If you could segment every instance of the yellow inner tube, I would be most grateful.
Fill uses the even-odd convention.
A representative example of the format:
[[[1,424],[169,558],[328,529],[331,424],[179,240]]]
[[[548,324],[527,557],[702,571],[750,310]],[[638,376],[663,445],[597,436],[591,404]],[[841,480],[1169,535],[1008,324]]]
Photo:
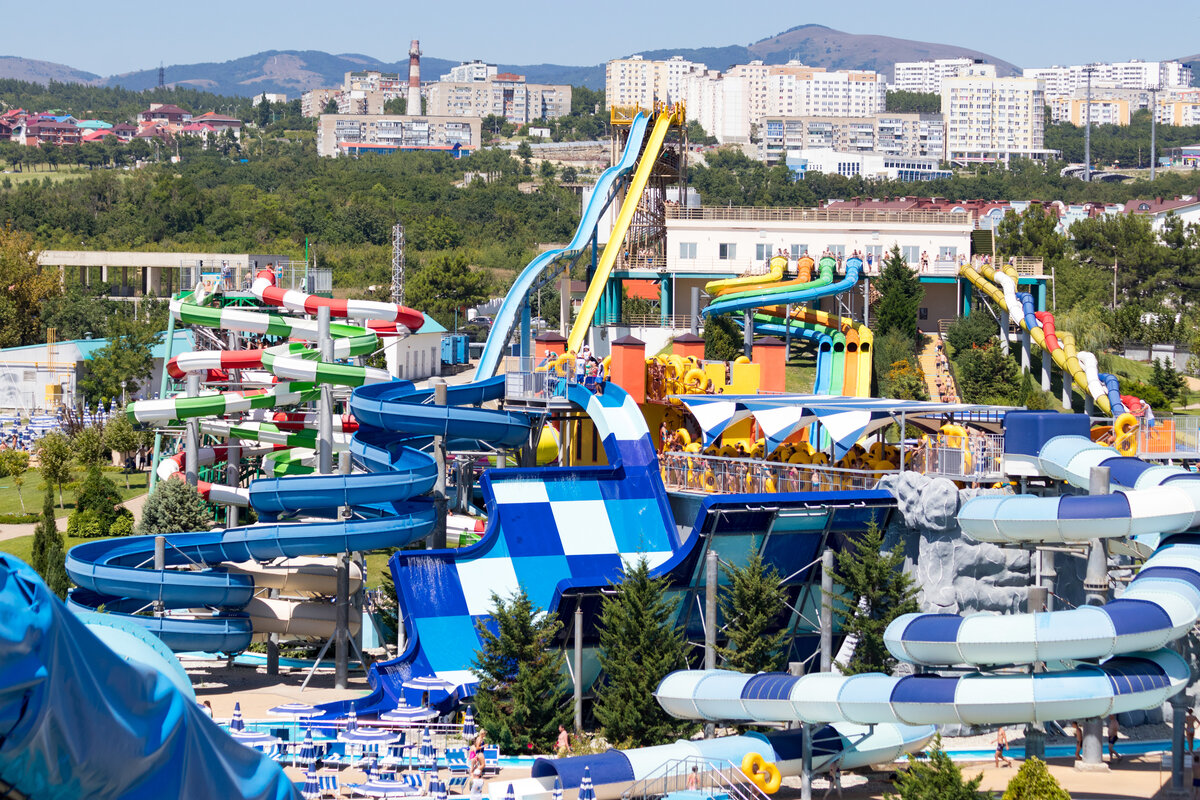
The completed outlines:
[[[741,771],[746,775],[747,779],[753,783],[766,794],[775,794],[781,786],[782,777],[778,768],[774,763],[768,762],[758,752],[749,752],[743,758],[741,764]]]
[[[1115,447],[1122,456],[1134,456],[1137,451],[1137,432],[1139,423],[1136,417],[1128,412],[1117,417],[1113,425]]]

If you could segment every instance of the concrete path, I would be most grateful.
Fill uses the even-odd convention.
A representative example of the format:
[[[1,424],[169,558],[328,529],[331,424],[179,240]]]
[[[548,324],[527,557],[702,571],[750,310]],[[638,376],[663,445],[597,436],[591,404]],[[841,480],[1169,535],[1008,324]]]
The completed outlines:
[[[26,523],[24,524],[0,524],[0,541],[34,535],[36,523]],[[127,500],[122,505],[133,513],[135,522],[140,521],[143,507],[148,497],[147,493]],[[57,528],[61,533],[65,533],[67,524],[67,513],[62,516],[56,518]]]

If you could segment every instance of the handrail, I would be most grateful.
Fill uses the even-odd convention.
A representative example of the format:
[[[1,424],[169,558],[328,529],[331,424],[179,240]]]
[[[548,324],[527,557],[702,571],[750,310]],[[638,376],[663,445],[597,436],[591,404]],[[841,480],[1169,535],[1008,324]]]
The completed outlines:
[[[934,211],[916,210],[841,209],[790,207],[775,208],[765,207],[710,207],[692,208],[676,205],[666,205],[665,210],[666,219],[693,220],[779,221],[811,222],[885,222],[910,223],[952,224],[958,227],[973,226],[970,215]]]
[[[693,791],[708,796],[726,794],[734,800],[769,800],[768,796],[757,786],[748,779],[739,767],[727,759],[689,756],[665,762],[644,778],[634,783],[622,793],[622,799],[661,797],[680,791]]]

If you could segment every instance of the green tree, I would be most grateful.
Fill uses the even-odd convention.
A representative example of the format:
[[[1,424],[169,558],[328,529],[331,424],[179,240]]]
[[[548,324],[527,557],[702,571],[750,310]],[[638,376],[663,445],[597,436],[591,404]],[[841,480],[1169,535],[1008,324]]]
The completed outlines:
[[[36,449],[41,475],[47,485],[57,486],[59,495],[59,507],[64,508],[62,489],[63,484],[70,480],[72,451],[70,441],[64,434],[53,432],[40,439]]]
[[[956,381],[960,397],[964,402],[977,403],[1011,404],[1018,399],[1020,369],[1015,359],[1010,355],[1005,355],[997,342],[991,342],[982,347],[975,347],[956,354],[954,361],[956,369]]]
[[[850,675],[868,672],[890,673],[896,662],[884,645],[883,634],[888,624],[901,614],[917,612],[916,591],[909,575],[903,571],[904,556],[900,550],[884,552],[882,532],[872,518],[863,532],[854,538],[853,545],[837,553],[834,580],[845,592],[845,603],[835,603],[833,607],[843,633],[857,638],[853,656],[842,672]]]
[[[958,318],[948,326],[945,337],[950,357],[975,347],[983,347],[998,336],[998,327],[989,316],[980,310],[968,316]]]
[[[886,111],[894,113],[924,113],[941,114],[941,97],[939,93],[909,92],[911,91],[888,91],[886,97]]]
[[[493,593],[490,618],[477,624],[482,644],[473,664],[480,681],[476,697],[477,719],[504,752],[527,752],[530,744],[535,752],[551,752],[556,739],[558,726],[568,724],[571,713],[568,701],[569,691],[565,675],[565,662],[561,649],[555,646],[555,639],[561,627],[558,618],[534,607],[524,590],[519,590],[506,601]]]
[[[120,506],[122,499],[115,482],[103,475],[98,464],[90,464],[76,492],[76,506],[68,521],[68,534],[77,537],[94,538],[108,535],[113,524],[119,517],[131,515],[129,511]]]
[[[1070,800],[1070,795],[1058,782],[1049,771],[1045,763],[1036,757],[1029,756],[1022,764],[1007,786],[1001,800]]]
[[[983,777],[982,772],[970,780],[964,780],[961,770],[943,749],[940,734],[935,737],[927,751],[928,759],[922,760],[910,754],[908,758],[908,768],[898,773],[893,783],[898,793],[884,795],[889,800],[992,800],[992,793],[978,791]]]
[[[71,438],[71,446],[74,457],[79,465],[86,468],[104,463],[107,459],[109,452],[106,448],[102,427],[89,425],[80,429]]]
[[[714,315],[705,319],[704,324],[703,336],[705,345],[705,358],[709,360],[726,361],[732,361],[742,354],[743,340],[740,330],[730,315]]]
[[[384,114],[403,114],[403,98],[394,98],[385,103]],[[322,111],[323,114],[338,114],[338,108],[337,100],[331,97],[326,103]],[[400,100],[401,104],[399,110],[393,110],[388,107],[393,104],[396,100]]]
[[[693,728],[692,724],[675,719],[665,713],[654,698],[654,692],[661,680],[672,671],[686,668],[688,645],[674,623],[678,608],[666,595],[667,579],[651,577],[648,561],[642,555],[635,564],[626,568],[623,579],[613,587],[615,593],[604,597],[599,623],[600,647],[598,658],[605,680],[596,693],[594,713],[610,742],[640,746],[663,744],[675,740]]]
[[[31,565],[46,583],[49,589],[60,598],[65,598],[70,584],[65,569],[65,557],[62,538],[57,528],[54,512],[52,488],[48,485],[45,492],[41,518],[35,527],[32,546]]]
[[[5,288],[0,294],[0,348],[35,344],[42,340],[40,317],[42,302],[60,293],[59,276],[56,270],[42,270],[38,263],[40,251],[32,235],[5,224],[0,226],[0,285]],[[0,220],[6,216],[0,211]],[[44,148],[28,148],[40,150]]]
[[[436,256],[409,278],[406,287],[406,299],[409,304],[431,315],[447,328],[453,324],[454,312],[458,310],[460,320],[465,319],[465,310],[487,300],[490,287],[490,279],[485,271],[472,269],[464,255],[455,253]]]
[[[780,576],[774,567],[765,565],[757,547],[744,566],[728,565],[721,566],[728,582],[720,594],[721,613],[725,621],[726,646],[717,648],[728,669],[750,674],[782,669],[785,657],[782,645],[785,633],[779,619],[786,610],[785,594],[780,584]]]
[[[1171,363],[1155,358],[1153,362],[1150,384],[1160,391],[1168,403],[1172,403],[1178,399],[1186,386],[1183,376],[1175,370]]]
[[[118,452],[123,460],[138,447],[138,433],[125,413],[120,413],[107,422],[103,430],[103,440],[105,446],[108,450]],[[125,474],[126,488],[129,489],[129,480],[128,471],[123,470]]]
[[[920,304],[924,297],[924,291],[916,271],[909,266],[902,255],[898,245],[894,245],[885,258],[879,278],[874,283],[880,295],[873,317],[876,338],[895,329],[915,342],[918,338],[917,318]]]
[[[212,525],[212,514],[194,487],[180,479],[172,478],[157,483],[155,490],[146,501],[141,520],[135,531],[140,535],[161,534],[207,530]]]
[[[529,163],[533,156],[532,148],[527,140],[521,141],[516,150],[517,157],[528,167]]]
[[[23,499],[22,488],[25,473],[28,469],[30,464],[30,453],[21,450],[7,449],[0,452],[0,477],[12,478],[18,493],[19,501],[24,514],[26,510]]]
[[[78,381],[89,402],[96,402],[103,398],[119,398],[136,392],[153,373],[153,347],[159,342],[163,330],[141,319],[119,314],[110,320],[108,343],[94,354],[89,364],[88,373]]]

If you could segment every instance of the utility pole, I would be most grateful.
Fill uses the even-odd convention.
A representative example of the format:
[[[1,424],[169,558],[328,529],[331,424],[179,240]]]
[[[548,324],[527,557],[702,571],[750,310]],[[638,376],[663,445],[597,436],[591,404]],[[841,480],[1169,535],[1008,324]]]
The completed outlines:
[[[1156,177],[1156,130],[1157,108],[1157,94],[1162,88],[1157,86],[1149,89],[1151,97],[1151,116],[1150,171],[1150,180],[1154,181]]]
[[[404,252],[405,242],[404,226],[400,223],[396,223],[392,230],[393,236],[392,243],[393,247],[391,293],[391,301],[398,305],[405,305],[405,256]]]
[[[1090,137],[1091,115],[1091,78],[1095,68],[1095,64],[1088,64],[1083,69],[1086,76],[1085,117],[1085,154],[1084,177],[1085,182],[1090,182],[1091,176]]]

